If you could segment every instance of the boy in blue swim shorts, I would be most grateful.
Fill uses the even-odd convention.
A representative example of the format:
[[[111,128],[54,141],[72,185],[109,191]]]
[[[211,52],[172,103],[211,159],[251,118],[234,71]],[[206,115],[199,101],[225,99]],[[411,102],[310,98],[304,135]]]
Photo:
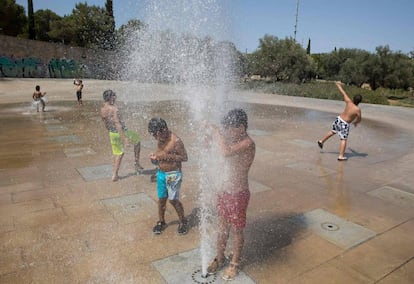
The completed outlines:
[[[153,228],[154,234],[160,234],[166,228],[165,215],[167,199],[175,209],[179,218],[178,234],[182,235],[188,233],[188,223],[184,215],[184,209],[182,204],[179,199],[180,188],[182,181],[182,162],[188,161],[187,153],[182,140],[168,129],[166,122],[161,118],[152,118],[148,125],[148,131],[158,142],[158,147],[156,152],[150,154],[150,159],[152,163],[158,165],[157,180],[158,210],[159,220]]]

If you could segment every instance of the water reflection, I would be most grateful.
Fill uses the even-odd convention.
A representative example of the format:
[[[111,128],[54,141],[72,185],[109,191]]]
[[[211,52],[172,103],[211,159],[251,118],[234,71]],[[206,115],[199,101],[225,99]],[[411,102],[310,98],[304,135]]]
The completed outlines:
[[[337,162],[337,167],[335,177],[329,174],[325,168],[322,163],[322,158],[319,158],[317,163],[319,167],[323,177],[325,178],[327,191],[328,205],[328,209],[333,213],[338,216],[343,217],[347,217],[349,213],[350,209],[350,203],[349,188],[347,183],[344,179],[344,172],[345,162]]]

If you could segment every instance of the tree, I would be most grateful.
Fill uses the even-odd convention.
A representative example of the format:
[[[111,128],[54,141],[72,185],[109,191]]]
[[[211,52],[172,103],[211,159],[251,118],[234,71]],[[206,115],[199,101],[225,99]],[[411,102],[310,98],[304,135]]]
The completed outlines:
[[[134,40],[134,37],[135,38],[133,34],[138,31],[145,30],[146,26],[143,22],[137,19],[132,19],[127,22],[127,24],[121,25],[116,34],[117,44],[118,47],[123,47],[128,41],[129,40]]]
[[[34,17],[33,4],[33,0],[28,0],[28,33],[29,39],[33,39],[32,40],[36,39],[35,22]]]
[[[27,16],[25,15],[25,11],[23,6],[16,4],[15,0],[0,0],[0,34],[12,36],[17,36],[22,34],[25,30],[27,22]]]
[[[308,42],[307,49],[306,50],[306,54],[310,55],[311,53],[311,40],[309,37]]]
[[[59,39],[53,38],[50,34],[54,22],[62,21],[62,17],[61,17],[52,11],[48,9],[44,10],[37,10],[34,14],[35,23],[36,37],[37,40],[48,41],[60,41]]]
[[[312,58],[306,54],[306,51],[297,43],[292,38],[288,38],[281,40],[274,36],[266,35],[261,39],[259,41],[259,48],[254,54],[254,69],[258,70],[260,75],[272,77],[275,80],[294,82],[300,82],[310,77],[310,74],[314,73],[314,66]]]
[[[115,21],[113,11],[113,1],[111,0],[107,0],[105,5],[106,17],[106,23],[107,29],[105,37],[106,44],[106,48],[109,49],[113,49],[115,45]]]
[[[48,35],[55,40],[57,39],[67,44],[89,48],[108,48],[107,35],[112,25],[108,22],[107,14],[105,9],[97,6],[89,6],[85,3],[77,3],[70,16],[65,16],[60,20],[51,23],[51,30]]]
[[[74,20],[75,19],[71,16],[64,16],[64,17],[55,21],[50,22],[50,31],[47,33],[51,40],[55,42],[59,42],[76,46],[79,46],[75,39],[77,31],[75,27]]]

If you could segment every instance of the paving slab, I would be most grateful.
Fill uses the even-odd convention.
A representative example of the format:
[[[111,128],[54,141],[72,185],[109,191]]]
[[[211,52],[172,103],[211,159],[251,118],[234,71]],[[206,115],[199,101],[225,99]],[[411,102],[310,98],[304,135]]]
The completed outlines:
[[[112,177],[112,173],[113,167],[112,165],[97,165],[95,166],[91,166],[79,168],[77,170],[82,177],[87,181],[92,181],[102,179],[107,179]]]
[[[368,194],[390,202],[399,206],[405,207],[409,207],[414,208],[414,194],[400,189],[388,186],[386,186],[367,192],[367,194]]]
[[[120,224],[126,224],[133,223],[148,217],[148,212],[154,211],[152,210],[157,207],[157,203],[151,199],[148,195],[144,193],[128,195],[106,199],[101,200],[101,204],[109,211]]]
[[[304,213],[299,219],[312,231],[320,236],[344,249],[348,249],[358,245],[374,237],[376,233],[359,225],[346,220],[328,212],[322,209],[317,209]]]

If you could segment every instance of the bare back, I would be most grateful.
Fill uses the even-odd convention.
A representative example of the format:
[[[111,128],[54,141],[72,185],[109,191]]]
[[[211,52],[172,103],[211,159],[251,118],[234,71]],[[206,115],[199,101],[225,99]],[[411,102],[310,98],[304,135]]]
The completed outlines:
[[[352,101],[348,101],[350,102],[346,102],[346,105],[344,110],[340,115],[341,118],[345,121],[349,123],[351,123],[355,120],[356,120],[360,119],[361,115],[361,111],[359,107],[355,105]]]

